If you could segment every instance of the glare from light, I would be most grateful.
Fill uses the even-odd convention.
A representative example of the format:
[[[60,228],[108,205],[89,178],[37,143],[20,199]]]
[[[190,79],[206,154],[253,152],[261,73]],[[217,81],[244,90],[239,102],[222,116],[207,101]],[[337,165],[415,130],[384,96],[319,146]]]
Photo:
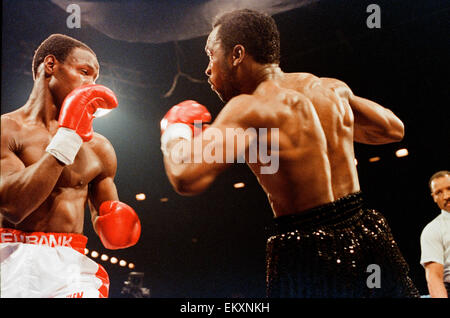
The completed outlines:
[[[168,120],[165,118],[161,120],[160,125],[161,130],[165,130],[166,129],[168,124]]]
[[[239,188],[243,188],[245,187],[245,183],[241,182],[237,183],[235,183],[234,186],[234,188],[239,189]]]
[[[112,111],[113,109],[98,108],[94,114],[94,117],[97,118],[102,117],[106,115]]]
[[[84,254],[86,255],[90,252],[89,251],[86,247],[84,250]]]
[[[99,254],[97,251],[93,251],[92,250],[91,255],[93,258],[97,258]]]
[[[354,160],[354,164],[357,165],[358,165],[358,162],[356,158]]]
[[[136,194],[136,200],[141,201],[145,200],[146,199],[146,195],[143,193],[138,193],[140,194]]]
[[[168,198],[164,197],[160,199],[160,202],[167,202],[168,200]]]
[[[405,148],[403,148],[396,151],[396,156],[399,157],[404,157],[408,155],[409,154],[407,149]]]
[[[128,263],[124,260],[120,260],[119,265],[123,267],[125,267],[127,264]]]
[[[377,156],[375,157],[373,157],[369,159],[369,162],[375,162],[380,161],[381,158]]]
[[[103,261],[107,261],[109,258],[106,254],[102,254],[101,256],[101,260]]]
[[[115,257],[111,257],[110,261],[112,264],[116,264],[118,261],[119,260]]]
[[[128,266],[129,269],[132,269],[136,266],[132,263],[129,263]]]

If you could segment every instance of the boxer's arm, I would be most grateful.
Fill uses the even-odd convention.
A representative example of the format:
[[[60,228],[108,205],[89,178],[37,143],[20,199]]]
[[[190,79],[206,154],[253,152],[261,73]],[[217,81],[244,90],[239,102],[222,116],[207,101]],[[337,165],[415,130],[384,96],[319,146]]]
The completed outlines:
[[[234,98],[224,107],[213,123],[201,133],[190,141],[183,139],[179,139],[173,140],[167,144],[167,150],[164,156],[164,163],[167,176],[175,191],[183,195],[195,195],[204,191],[211,185],[218,175],[230,165],[227,161],[236,162],[236,159],[244,154],[251,140],[245,137],[245,143],[239,144],[226,138],[227,131],[238,132],[240,127],[242,134],[251,124],[252,117],[256,113],[251,111],[251,107],[253,100],[251,96],[241,96]],[[180,149],[188,149],[183,155],[180,155]],[[246,107],[241,107],[244,102]],[[214,156],[219,153],[220,155]]]
[[[104,247],[110,249],[117,249],[126,248],[134,245],[138,242],[141,231],[141,226],[139,218],[134,209],[126,204],[119,201],[116,187],[114,183],[114,178],[117,167],[117,159],[112,145],[105,138],[101,143],[100,151],[96,152],[102,160],[102,173],[91,182],[90,186],[88,203],[90,208],[93,226]]]
[[[347,100],[352,110],[354,117],[354,141],[366,144],[383,144],[397,142],[403,139],[404,133],[404,126],[402,122],[393,112],[370,100],[354,95],[352,91],[347,84],[337,79],[325,77],[321,79],[322,84],[336,92],[340,98]]]
[[[444,283],[444,265],[434,262],[429,262],[424,264],[426,276],[427,284],[430,296],[433,298],[448,298],[447,292]]]
[[[354,116],[354,141],[366,144],[383,144],[401,141],[404,135],[404,126],[401,120],[390,110],[381,106],[373,101],[353,95],[349,96],[349,103],[352,109]]]
[[[0,212],[7,221],[14,224],[18,224],[35,210],[45,201],[52,191],[62,171],[65,166],[50,154],[45,153],[40,160],[27,167],[14,152],[20,150],[20,145],[16,145],[14,134],[18,132],[20,128],[16,122],[6,116],[2,116],[1,120],[0,181]]]
[[[118,200],[118,194],[114,179],[117,168],[117,158],[113,147],[109,141],[104,137],[95,133],[95,150],[101,162],[101,171],[97,177],[89,184],[89,194],[88,203],[91,214],[91,219],[95,230],[95,224],[98,217],[98,211],[102,202],[110,200]]]

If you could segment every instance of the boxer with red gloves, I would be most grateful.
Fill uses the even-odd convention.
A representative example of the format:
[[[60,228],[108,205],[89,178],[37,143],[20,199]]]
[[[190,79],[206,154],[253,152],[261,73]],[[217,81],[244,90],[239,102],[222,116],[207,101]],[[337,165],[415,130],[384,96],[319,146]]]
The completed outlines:
[[[106,138],[93,131],[92,122],[99,108],[112,109],[118,106],[117,98],[111,90],[95,83],[100,68],[95,54],[86,44],[67,36],[57,34],[49,37],[37,48],[33,61],[34,87],[25,105],[14,111],[1,115],[0,242],[0,264],[2,271],[0,294],[5,297],[108,297],[109,277],[102,267],[84,255],[87,239],[83,234],[85,206],[88,202],[94,228],[104,246],[109,249],[128,248],[138,243],[141,230],[139,218],[133,208],[120,202],[114,180],[117,164],[114,148]]]
[[[212,89],[225,104],[215,120],[202,135],[203,156],[210,151],[213,159],[219,159],[225,151],[227,160],[203,160],[199,162],[175,161],[168,157],[183,145],[183,158],[188,158],[190,152],[184,139],[172,142],[178,138],[192,138],[189,129],[177,129],[177,133],[169,134],[170,125],[163,134],[162,143],[166,173],[175,190],[180,194],[193,195],[206,190],[231,160],[244,154],[249,167],[266,194],[274,216],[266,247],[267,297],[312,298],[368,297],[395,298],[420,296],[408,275],[408,267],[382,214],[366,206],[360,192],[358,174],[354,162],[354,142],[375,145],[401,141],[404,134],[404,124],[394,113],[373,101],[355,95],[345,83],[336,79],[320,77],[306,73],[286,73],[279,68],[280,56],[279,34],[275,21],[268,15],[253,10],[243,9],[225,13],[216,19],[206,42],[205,51],[209,59],[205,72]],[[381,288],[367,288],[366,268],[375,258],[384,272]],[[235,136],[245,131],[258,133],[249,134],[249,144],[237,146],[232,159],[227,150],[233,147]],[[183,114],[171,121],[184,124],[184,117],[192,118]],[[194,107],[184,109],[197,120]],[[228,131],[233,132],[232,138],[219,138]],[[195,136],[192,143],[196,144],[201,139]],[[173,108],[166,116],[172,117]]]

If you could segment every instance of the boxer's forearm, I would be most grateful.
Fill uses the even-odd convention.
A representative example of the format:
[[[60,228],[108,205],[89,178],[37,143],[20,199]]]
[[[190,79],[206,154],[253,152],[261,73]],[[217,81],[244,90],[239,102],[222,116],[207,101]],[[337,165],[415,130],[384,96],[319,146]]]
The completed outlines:
[[[349,100],[354,116],[354,141],[369,144],[384,144],[393,142],[397,142],[403,139],[404,133],[404,126],[401,120],[390,110],[381,106],[374,102],[357,96],[351,96]]]
[[[19,171],[9,174],[3,174],[0,179],[0,210],[3,216],[10,222],[14,224],[19,223],[40,206],[48,197],[54,188],[56,183],[62,171],[65,166],[50,154],[45,154],[39,161]]]

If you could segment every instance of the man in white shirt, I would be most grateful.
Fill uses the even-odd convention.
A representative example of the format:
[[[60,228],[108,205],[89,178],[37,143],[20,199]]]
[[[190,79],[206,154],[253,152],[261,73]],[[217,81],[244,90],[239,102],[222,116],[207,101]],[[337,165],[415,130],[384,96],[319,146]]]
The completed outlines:
[[[421,246],[421,256],[420,263],[425,269],[427,284],[430,296],[433,298],[447,298],[450,294],[450,171],[439,171],[430,178],[429,185],[431,190],[431,194],[434,200],[441,210],[441,213],[427,225],[422,232],[420,240]]]

